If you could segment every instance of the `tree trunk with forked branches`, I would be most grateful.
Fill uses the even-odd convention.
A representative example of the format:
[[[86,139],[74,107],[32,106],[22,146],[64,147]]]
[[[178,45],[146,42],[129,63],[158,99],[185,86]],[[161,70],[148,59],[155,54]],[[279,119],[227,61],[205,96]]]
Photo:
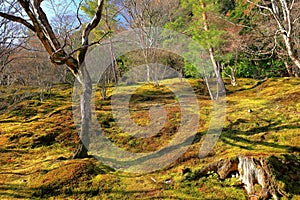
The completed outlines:
[[[82,93],[80,97],[81,123],[80,140],[76,151],[73,156],[73,158],[83,158],[88,156],[89,132],[91,117],[91,108],[90,104],[92,91],[92,83],[91,78],[85,64],[85,58],[88,48],[91,44],[89,42],[89,36],[91,32],[99,23],[102,17],[102,13],[104,4],[104,0],[98,0],[98,3],[95,14],[91,21],[83,29],[81,37],[82,42],[80,47],[74,51],[69,53],[65,49],[65,45],[60,43],[50,23],[48,18],[41,5],[43,0],[16,0],[7,6],[13,8],[15,3],[22,8],[21,13],[27,14],[26,19],[22,14],[16,15],[15,12],[11,12],[8,10],[5,12],[0,11],[0,17],[4,18],[13,22],[22,24],[35,33],[45,49],[50,56],[50,60],[57,65],[66,65],[80,83],[82,88]],[[80,27],[83,26],[82,25],[79,19]],[[78,17],[78,11],[77,13],[77,19]]]

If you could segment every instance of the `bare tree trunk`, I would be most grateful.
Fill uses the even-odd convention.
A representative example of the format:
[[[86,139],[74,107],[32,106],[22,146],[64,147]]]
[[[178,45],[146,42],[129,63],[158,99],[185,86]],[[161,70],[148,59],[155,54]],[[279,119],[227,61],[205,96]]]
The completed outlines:
[[[284,62],[284,63],[287,71],[290,77],[294,77],[294,75],[290,65],[289,65],[287,61]]]
[[[237,55],[236,53],[235,63],[233,67],[231,66],[227,66],[230,70],[230,74],[227,73],[225,69],[227,67],[223,67],[222,65],[222,69],[224,70],[225,75],[229,77],[231,81],[231,85],[233,86],[237,86],[238,85],[236,77],[237,63]]]
[[[102,17],[102,13],[104,5],[104,0],[98,0],[97,3],[96,13],[89,23],[87,23],[83,29],[81,37],[82,41],[80,48],[68,54],[64,49],[67,44],[61,45],[46,15],[41,6],[42,0],[29,1],[27,0],[17,0],[18,4],[22,7],[23,11],[19,11],[28,14],[26,18],[19,17],[14,15],[14,12],[10,13],[0,12],[0,16],[14,22],[22,24],[35,33],[50,56],[50,60],[57,65],[66,65],[72,72],[81,84],[82,88],[81,103],[80,107],[81,113],[81,129],[80,136],[81,140],[78,148],[73,157],[76,158],[83,158],[88,156],[87,152],[87,148],[89,144],[89,132],[91,117],[91,107],[92,83],[91,78],[86,68],[84,61],[89,45],[89,36],[92,30],[97,27]],[[80,25],[78,28],[83,25],[79,19]],[[77,56],[72,56],[77,52],[78,52]],[[12,3],[8,3],[8,5],[12,5]],[[77,18],[79,18],[77,13]]]
[[[107,96],[106,98],[106,89],[105,85],[106,81],[106,75],[103,74],[101,80],[101,89],[102,93],[101,91],[102,97],[103,98],[101,99],[106,100]]]
[[[89,133],[91,117],[91,106],[92,86],[92,82],[89,74],[84,63],[81,67],[82,76],[82,80],[81,84],[82,88],[82,93],[80,96],[80,103],[81,119],[81,123],[80,138],[81,140],[76,151],[73,156],[73,158],[84,158],[88,156],[88,148],[90,141]]]
[[[230,74],[229,74],[225,72],[226,76],[228,76],[230,79],[232,87],[233,86],[237,86],[238,85],[236,77],[235,69],[231,67],[227,67],[230,69]]]
[[[112,70],[114,79],[115,79],[115,84],[118,85],[118,77],[117,73],[118,69],[118,64],[114,53],[113,44],[111,37],[109,37],[110,46],[109,46],[111,61]],[[107,17],[106,18],[106,25],[109,31],[111,31],[111,26],[110,28],[109,23]],[[108,12],[106,7],[106,12],[107,16],[109,15],[107,14]]]
[[[147,69],[147,82],[150,82],[150,67],[147,63],[146,67]]]
[[[111,60],[112,68],[113,76],[115,80],[115,84],[118,85],[118,80],[117,71],[116,73],[117,69],[116,70],[117,66],[117,62],[113,51],[113,47],[111,38],[109,38],[110,42],[110,52]]]
[[[224,84],[222,77],[220,73],[220,66],[217,62],[214,55],[214,50],[211,46],[209,49],[209,53],[211,61],[212,61],[213,67],[217,82],[217,91],[216,98],[215,96],[212,100],[214,99],[217,100],[219,95],[219,86],[221,90],[220,92],[222,93],[226,91],[223,91],[223,87],[222,87]],[[208,21],[206,12],[203,12],[202,16],[203,20],[203,22],[204,28],[203,26],[204,31],[208,31],[209,29]],[[203,0],[200,0],[201,7],[204,9],[206,8],[206,5]],[[208,87],[210,86],[208,85],[207,85]]]
[[[222,87],[224,84],[220,71],[220,67],[219,63],[215,60],[214,53],[214,52],[213,48],[210,48],[209,51],[210,57],[213,64],[214,72],[216,77],[217,85],[217,92],[215,98],[215,100],[217,100],[219,96],[219,92],[223,93],[225,92],[223,87]]]
[[[154,69],[154,86],[157,87],[159,86],[159,80],[158,75],[159,71],[159,67],[157,63],[155,63],[154,67],[153,65]]]
[[[214,100],[215,99],[213,94],[211,90],[211,89],[207,76],[204,76],[205,82],[207,86],[208,90],[211,100]]]
[[[232,73],[231,78],[231,82],[232,86],[238,86],[238,84],[236,78],[235,73]]]
[[[293,50],[292,44],[289,36],[284,33],[282,33],[282,36],[285,42],[285,45],[287,49],[287,52],[289,56],[292,61],[298,68],[299,70],[300,68],[300,61],[295,54]]]

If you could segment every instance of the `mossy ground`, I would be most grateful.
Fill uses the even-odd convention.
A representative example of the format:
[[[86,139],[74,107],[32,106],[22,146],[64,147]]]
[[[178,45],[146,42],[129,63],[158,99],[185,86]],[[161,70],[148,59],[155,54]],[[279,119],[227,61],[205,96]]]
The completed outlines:
[[[39,199],[43,198],[58,199],[203,199],[248,199],[239,181],[235,178],[220,180],[215,173],[211,172],[206,176],[196,180],[190,178],[195,172],[208,164],[223,158],[228,158],[243,154],[257,156],[270,157],[275,169],[279,171],[276,175],[280,185],[290,197],[295,199],[300,198],[299,184],[300,166],[292,168],[284,167],[280,173],[281,164],[291,159],[282,155],[287,155],[299,160],[300,146],[300,80],[291,78],[275,78],[260,82],[250,79],[239,79],[239,87],[230,87],[230,80],[226,80],[227,95],[226,118],[223,131],[211,155],[203,159],[198,159],[198,152],[202,142],[202,137],[206,132],[209,125],[210,109],[211,102],[202,81],[196,80],[189,80],[198,98],[200,108],[200,126],[193,143],[186,153],[165,169],[147,174],[132,174],[114,170],[103,165],[93,158],[78,160],[70,160],[72,153],[75,149],[78,138],[73,119],[71,94],[73,87],[66,85],[55,85],[51,92],[44,94],[42,102],[39,90],[34,88],[0,88],[1,105],[0,120],[0,199]],[[154,87],[149,83],[139,88],[131,98],[130,110],[133,120],[141,126],[150,124],[149,107],[157,102],[165,106],[167,115],[166,124],[158,134],[149,138],[137,139],[119,129],[112,115],[110,104],[112,99],[101,100],[100,92],[96,93],[95,99],[96,113],[105,135],[118,146],[133,152],[151,152],[165,145],[176,133],[180,119],[180,107],[177,99],[166,86]],[[184,168],[191,168],[188,173],[183,174]],[[111,86],[108,92],[109,97],[113,89]]]

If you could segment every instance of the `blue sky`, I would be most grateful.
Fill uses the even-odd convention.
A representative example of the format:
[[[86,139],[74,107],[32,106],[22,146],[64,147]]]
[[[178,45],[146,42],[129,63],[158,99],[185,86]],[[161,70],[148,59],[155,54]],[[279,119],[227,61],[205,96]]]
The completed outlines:
[[[51,23],[52,21],[52,25],[55,24],[55,18],[57,14],[61,17],[62,12],[65,15],[72,16],[68,18],[69,21],[67,22],[70,29],[72,26],[73,28],[77,26],[78,25],[78,21],[76,17],[77,8],[78,8],[80,1],[81,0],[44,0],[42,3],[42,7]],[[79,14],[82,15],[80,19],[83,23],[88,21],[88,20],[87,16],[82,12],[84,11],[79,10]],[[126,22],[122,15],[118,14],[116,18],[122,25],[123,27]],[[66,24],[66,21],[63,21],[64,25]],[[52,4],[56,4],[53,8]],[[84,0],[83,3],[85,2]],[[125,27],[126,29],[126,24]]]
[[[54,18],[55,16],[55,12],[59,13],[63,13],[66,15],[74,15],[74,18],[76,15],[77,7],[79,4],[80,0],[45,0],[44,2],[43,0],[42,7],[43,9],[47,15],[49,19]],[[81,10],[79,14],[83,14]],[[50,4],[55,4],[54,7]]]

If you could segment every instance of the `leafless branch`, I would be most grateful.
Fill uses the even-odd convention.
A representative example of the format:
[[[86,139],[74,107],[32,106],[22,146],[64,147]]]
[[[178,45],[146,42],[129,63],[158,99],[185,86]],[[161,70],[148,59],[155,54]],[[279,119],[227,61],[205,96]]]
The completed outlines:
[[[36,32],[36,30],[33,25],[28,22],[24,19],[20,17],[12,15],[6,13],[0,12],[0,17],[2,17],[9,20],[23,24],[25,26],[31,30],[35,32]]]
[[[253,27],[238,23],[236,23],[232,21],[218,15],[217,14],[217,18],[228,23],[232,24],[232,25],[240,27],[249,28],[253,29]]]
[[[82,38],[82,44],[81,46],[83,47],[79,52],[78,60],[80,64],[81,63],[84,61],[85,54],[86,56],[87,48],[85,48],[89,45],[89,41],[88,38],[90,33],[99,23],[102,17],[102,13],[104,5],[104,1],[106,0],[98,0],[98,3],[97,10],[92,20],[88,23],[83,31]]]
[[[294,6],[295,0],[292,0],[292,2],[290,6],[290,10],[292,10]]]
[[[101,44],[101,42],[110,32],[105,33],[99,40],[98,40],[91,43],[87,45],[83,45],[80,47],[76,49],[71,52],[66,56],[62,57],[63,56],[56,56],[62,53],[63,49],[60,49],[56,51],[51,55],[50,54],[50,58],[54,60],[54,62],[58,64],[63,63],[68,59],[72,57],[75,53],[87,50],[89,47],[99,44]],[[57,59],[54,59],[55,58]]]
[[[70,56],[75,54],[75,53],[83,50],[88,48],[89,47],[99,44],[101,44],[101,42],[106,36],[110,34],[110,32],[106,32],[101,38],[96,41],[93,42],[87,45],[84,45],[74,50],[70,53],[69,54]]]
[[[270,8],[266,6],[264,6],[249,0],[247,0],[247,2],[252,4],[259,8],[269,11],[272,16],[273,16],[277,23],[280,28],[281,26],[281,30],[284,31],[283,27],[278,17],[274,11]]]
[[[295,19],[292,23],[295,24],[300,20],[300,17],[299,17]]]
[[[39,19],[46,29],[47,32],[49,37],[50,37],[51,41],[54,45],[55,49],[59,49],[60,48],[60,44],[56,37],[54,32],[52,28],[46,15],[40,5],[42,1],[43,0],[34,0],[34,6],[37,11]]]
[[[69,34],[75,30],[77,30],[82,26],[82,22],[79,16],[79,11],[82,4],[83,0],[81,0],[78,5],[77,8],[76,13],[76,17],[79,24],[74,28],[73,28],[68,31],[67,32],[64,39],[64,43],[62,48],[64,48],[67,44],[67,37],[69,37]],[[77,3],[73,0],[72,1],[74,4],[75,6],[76,4]]]

